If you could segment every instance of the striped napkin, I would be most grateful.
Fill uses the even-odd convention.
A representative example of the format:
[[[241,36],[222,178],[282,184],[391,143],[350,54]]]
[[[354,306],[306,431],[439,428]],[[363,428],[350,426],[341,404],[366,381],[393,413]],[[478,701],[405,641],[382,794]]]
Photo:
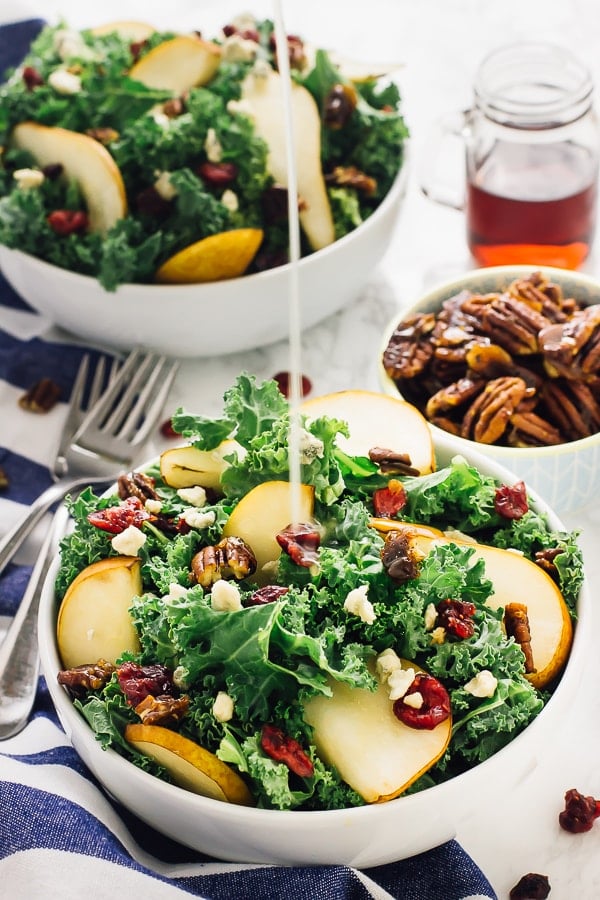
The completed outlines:
[[[14,900],[78,900],[85,895],[97,900],[135,896],[150,900],[173,900],[177,897],[199,897],[208,900],[320,900],[353,900],[395,898],[406,900],[481,900],[497,897],[484,875],[455,840],[413,858],[362,871],[346,866],[287,867],[220,863],[188,849],[154,831],[112,800],[89,772],[67,740],[59,724],[42,677],[30,722],[22,733],[0,744],[0,894]],[[64,422],[70,389],[85,348],[72,343],[26,306],[0,276],[0,466],[8,483],[0,488],[0,534],[4,534],[25,508],[51,481],[48,469]],[[23,553],[0,575],[0,640],[23,595],[33,560]],[[0,69],[17,63],[41,22],[32,20],[0,27]],[[48,376],[60,387],[60,400],[47,414],[35,414],[20,407],[18,400],[34,383]]]

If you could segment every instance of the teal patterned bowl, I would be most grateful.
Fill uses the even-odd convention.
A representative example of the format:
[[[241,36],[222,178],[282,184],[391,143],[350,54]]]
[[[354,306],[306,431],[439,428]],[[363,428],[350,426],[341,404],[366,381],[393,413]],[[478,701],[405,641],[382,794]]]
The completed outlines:
[[[586,437],[552,446],[518,447],[481,443],[444,432],[445,437],[455,445],[457,453],[463,453],[467,458],[474,445],[478,451],[508,469],[525,482],[530,489],[560,514],[566,514],[597,501],[600,495],[600,431]],[[386,329],[378,360],[380,383],[384,392],[397,397],[402,395],[400,389],[385,371],[382,360],[384,350],[397,325],[418,313],[438,311],[444,301],[464,290],[485,294],[504,290],[515,278],[527,278],[534,272],[538,271],[561,287],[564,297],[573,297],[582,305],[600,304],[600,281],[582,273],[549,267],[517,265],[477,269],[439,285],[430,290],[413,305],[399,311]],[[430,424],[435,438],[442,430]]]

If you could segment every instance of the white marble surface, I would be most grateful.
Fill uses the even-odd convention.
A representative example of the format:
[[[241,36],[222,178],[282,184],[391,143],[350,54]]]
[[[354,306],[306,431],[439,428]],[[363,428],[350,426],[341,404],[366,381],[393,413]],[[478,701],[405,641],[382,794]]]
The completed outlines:
[[[472,74],[487,50],[509,41],[531,38],[551,40],[574,49],[591,66],[600,92],[599,0],[371,0],[360,2],[290,0],[283,5],[289,29],[364,59],[401,60],[404,66],[399,74],[405,115],[413,136],[413,167],[407,201],[389,253],[356,303],[303,335],[302,368],[312,381],[314,393],[352,387],[377,389],[377,359],[384,325],[427,286],[473,266],[465,245],[462,213],[437,206],[423,197],[418,186],[419,164],[431,125],[439,115],[469,104]],[[549,876],[552,900],[594,900],[600,896],[600,822],[586,835],[569,835],[558,827],[564,792],[571,787],[600,798],[600,660],[595,652],[590,655],[580,691],[572,699],[572,711],[547,746],[539,747],[537,765],[515,792],[461,825],[457,837],[492,882],[500,898],[507,898],[510,888],[528,871]],[[242,369],[263,378],[287,368],[288,345],[284,342],[254,352],[215,359],[183,362],[171,401],[208,414],[219,411],[223,392]],[[175,28],[222,24],[230,11],[270,12],[271,3],[206,3],[181,0],[167,3],[103,0],[102,19],[136,18]],[[93,24],[88,6],[71,0],[25,3],[3,0],[1,18],[20,17],[30,12],[63,15],[75,26]],[[600,563],[595,545],[600,534],[600,511],[584,508],[568,518],[566,525],[581,528],[591,594],[599,593]],[[600,275],[600,257],[596,246],[584,270]]]

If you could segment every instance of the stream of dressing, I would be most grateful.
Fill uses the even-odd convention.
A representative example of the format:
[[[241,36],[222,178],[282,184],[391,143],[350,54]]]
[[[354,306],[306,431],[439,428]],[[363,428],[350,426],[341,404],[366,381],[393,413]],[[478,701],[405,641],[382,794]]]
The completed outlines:
[[[291,503],[291,524],[299,522],[301,469],[300,448],[300,413],[302,369],[301,364],[301,318],[298,264],[300,257],[300,230],[298,206],[297,160],[292,102],[292,87],[286,33],[281,0],[273,0],[276,46],[279,50],[277,60],[282,90],[282,101],[285,131],[290,261],[289,268],[288,300],[289,384],[290,428],[288,442],[289,472]]]

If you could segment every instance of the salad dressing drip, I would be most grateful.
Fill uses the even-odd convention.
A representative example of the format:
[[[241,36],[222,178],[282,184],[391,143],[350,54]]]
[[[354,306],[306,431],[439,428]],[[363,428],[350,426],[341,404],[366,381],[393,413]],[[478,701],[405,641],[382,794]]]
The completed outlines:
[[[300,403],[302,395],[300,292],[298,265],[301,254],[298,192],[297,183],[297,166],[291,94],[292,85],[287,47],[287,33],[284,22],[281,0],[274,0],[274,23],[277,48],[284,48],[286,52],[277,52],[277,63],[281,79],[286,151],[289,251],[288,333],[289,353],[289,396],[290,418],[289,447],[289,474],[291,498],[291,524],[299,523],[301,471],[300,448]]]

